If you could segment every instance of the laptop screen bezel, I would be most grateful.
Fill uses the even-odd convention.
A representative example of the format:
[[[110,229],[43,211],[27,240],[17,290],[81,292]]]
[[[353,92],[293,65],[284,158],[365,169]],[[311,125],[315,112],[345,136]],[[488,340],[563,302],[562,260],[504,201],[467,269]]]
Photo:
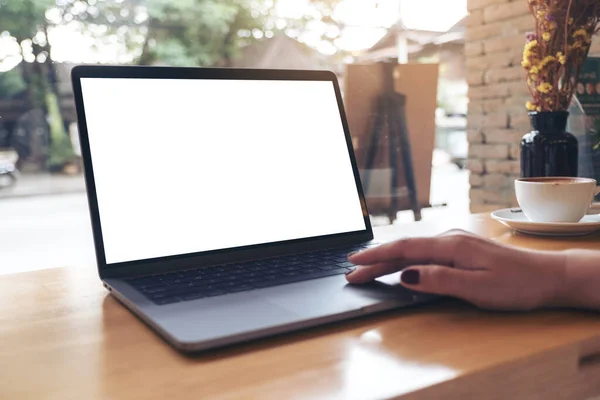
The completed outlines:
[[[168,271],[218,263],[232,262],[254,258],[274,256],[323,248],[333,247],[365,242],[373,239],[373,234],[347,120],[337,77],[333,72],[322,70],[275,70],[253,69],[128,66],[88,65],[79,65],[72,69],[71,74],[78,124],[78,129],[84,169],[84,174],[98,269],[101,278],[127,276]],[[365,230],[260,244],[231,248],[107,264],[106,259],[93,167],[85,115],[85,106],[81,86],[81,78],[200,79],[254,80],[327,81],[333,84],[361,206],[365,225]]]

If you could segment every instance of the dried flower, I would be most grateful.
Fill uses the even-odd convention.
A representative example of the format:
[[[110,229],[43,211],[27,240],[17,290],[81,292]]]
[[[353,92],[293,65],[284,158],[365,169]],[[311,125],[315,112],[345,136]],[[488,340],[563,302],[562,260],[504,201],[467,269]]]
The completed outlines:
[[[553,88],[553,87],[550,83],[546,82],[543,83],[539,85],[538,85],[536,89],[540,92],[543,93],[549,93]]]
[[[535,19],[536,25],[535,32],[527,32],[526,37],[527,41],[525,45],[521,64],[527,73],[526,82],[533,99],[527,102],[526,108],[531,111],[554,111],[567,110],[573,97],[580,69],[589,51],[592,35],[598,31],[597,27],[600,20],[600,0],[527,0],[531,12]]]

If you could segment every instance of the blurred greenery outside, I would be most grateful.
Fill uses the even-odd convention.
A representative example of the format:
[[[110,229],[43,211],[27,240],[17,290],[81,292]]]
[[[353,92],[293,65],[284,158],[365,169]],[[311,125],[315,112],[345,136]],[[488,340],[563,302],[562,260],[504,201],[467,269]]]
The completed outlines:
[[[55,27],[68,25],[90,40],[92,48],[107,43],[120,47],[127,56],[126,64],[219,67],[230,66],[243,47],[263,37],[272,37],[279,32],[302,31],[309,21],[319,20],[323,24],[335,26],[335,21],[329,18],[338,0],[324,0],[312,1],[306,15],[295,19],[283,19],[275,14],[276,0],[29,0],[0,0],[0,37],[12,39],[19,47],[21,61],[13,68],[0,74],[0,100],[20,99],[25,101],[25,110],[41,109],[47,115],[49,136],[47,166],[48,170],[58,170],[73,161],[75,156],[59,106],[60,93],[49,33]],[[329,34],[322,39],[332,41],[336,36]]]
[[[55,28],[68,26],[71,30],[80,34],[89,41],[91,48],[100,48],[107,45],[120,47],[122,64],[218,67],[232,66],[245,47],[264,38],[271,38],[281,35],[296,38],[317,24],[321,42],[327,42],[332,50],[327,57],[329,61],[341,64],[353,55],[335,45],[343,25],[333,17],[335,9],[341,0],[309,0],[303,15],[292,18],[277,15],[278,0],[0,0],[0,39],[10,39],[19,50],[20,60],[13,69],[0,73],[0,100],[18,100],[24,102],[23,110],[41,109],[47,117],[49,143],[46,156],[46,169],[56,172],[74,161],[75,155],[68,132],[69,127],[61,111],[61,95],[57,67],[52,57],[52,32]],[[447,110],[452,108],[458,89],[441,82],[437,104]],[[424,59],[419,62],[437,62],[437,59]],[[0,51],[0,67],[5,52]]]

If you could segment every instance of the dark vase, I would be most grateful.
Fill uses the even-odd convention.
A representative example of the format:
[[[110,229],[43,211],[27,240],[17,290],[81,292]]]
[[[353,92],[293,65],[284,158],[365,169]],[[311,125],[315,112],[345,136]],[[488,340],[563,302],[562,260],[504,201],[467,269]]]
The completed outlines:
[[[578,142],[576,137],[570,133],[565,131],[569,113],[565,111],[555,112],[529,112],[532,131],[524,135],[521,141],[521,176],[523,177],[578,176]]]

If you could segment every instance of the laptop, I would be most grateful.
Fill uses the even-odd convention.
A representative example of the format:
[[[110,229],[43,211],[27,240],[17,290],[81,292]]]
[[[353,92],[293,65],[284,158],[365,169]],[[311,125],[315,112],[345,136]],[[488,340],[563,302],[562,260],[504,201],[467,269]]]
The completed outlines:
[[[82,65],[71,70],[87,191],[99,276],[108,291],[175,348],[183,352],[196,352],[423,302],[432,298],[401,288],[396,278],[358,286],[347,285],[345,274],[354,266],[347,261],[348,253],[375,245],[371,226],[336,77],[333,72]]]

